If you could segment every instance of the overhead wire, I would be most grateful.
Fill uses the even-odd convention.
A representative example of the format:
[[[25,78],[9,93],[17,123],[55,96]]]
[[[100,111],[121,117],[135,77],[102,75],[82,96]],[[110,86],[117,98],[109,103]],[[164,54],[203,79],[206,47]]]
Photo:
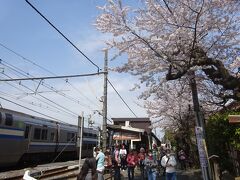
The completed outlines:
[[[62,37],[66,40],[80,53],[93,65],[96,67],[97,67],[98,70],[96,71],[100,72],[101,69],[100,69],[98,65],[97,65],[86,55],[74,44],[73,43],[73,42],[68,39],[62,32],[47,19],[42,13],[27,0],[25,0],[37,13],[55,29]]]
[[[99,73],[100,69],[98,65],[97,65],[89,58],[75,45],[74,46],[73,42],[68,39],[62,32],[47,19],[40,11],[27,0],[24,1],[27,2],[28,5],[30,5],[30,7],[34,9],[46,22],[52,27],[66,40],[80,53],[93,65],[96,67],[97,67]],[[137,117],[136,115],[126,102],[121,96],[119,93],[109,80],[108,81],[109,83],[120,98],[128,108],[134,115],[136,117]]]
[[[34,103],[36,102],[21,99],[11,94],[1,91],[0,90],[0,94],[3,94],[1,95],[6,96],[17,101],[18,101],[29,104],[30,105],[38,107],[44,109],[46,109],[52,112],[57,113],[61,113],[63,115],[67,115],[61,112],[63,111],[53,109],[53,108],[49,106],[45,106],[44,104],[40,103]]]
[[[72,111],[57,103],[53,101],[48,98],[47,98],[44,96],[40,94],[37,95],[48,101],[60,107],[66,111],[70,112],[70,113],[75,115],[78,116],[78,114]],[[21,83],[18,85],[20,85],[29,90],[32,92],[36,92],[30,88],[26,86]],[[11,77],[4,73],[2,74],[6,76],[9,78],[11,78]]]
[[[32,109],[17,103],[7,99],[0,96],[0,98],[11,103],[19,106],[34,112],[36,113],[44,116],[51,119],[51,120],[55,120],[59,121],[59,120],[55,118],[50,116],[43,113],[41,113]]]
[[[4,46],[1,42],[0,45],[9,51],[20,57],[24,60],[25,60],[30,63],[49,73],[56,76],[56,74],[47,69],[43,67],[31,60],[25,57],[19,53],[10,48],[5,45]],[[71,84],[72,88],[79,92],[79,94],[80,94],[87,99],[90,100],[89,98],[88,98],[75,87],[74,87],[72,83]],[[25,77],[27,76],[25,74],[29,75],[30,74],[23,71]],[[16,67],[19,71],[22,71],[22,70]],[[111,122],[113,122],[109,119],[108,117],[108,121]],[[70,84],[69,79],[68,81],[67,81],[70,86]],[[1,60],[0,63],[1,61],[5,62],[4,60],[0,59]],[[9,62],[8,65],[10,65]],[[92,100],[91,102],[93,102]],[[102,114],[101,115],[102,117]]]
[[[60,108],[45,101],[35,96],[32,96],[32,98],[37,99],[37,100],[42,102],[58,110],[62,113],[63,113],[63,112],[67,114],[71,117],[74,117],[75,119],[76,115],[74,115],[62,109],[60,109]],[[25,93],[27,93],[27,92],[23,90],[8,82],[5,82],[5,84],[7,84],[12,87],[21,91]]]
[[[137,117],[137,116],[133,111],[122,97],[120,94],[109,80],[108,78],[107,80],[111,86],[118,95],[123,102],[125,104],[135,117]]]
[[[52,86],[46,83],[42,82],[41,81],[41,85],[42,85],[47,88],[60,95],[84,107],[87,107],[89,109],[93,109],[90,106],[83,103],[81,102],[80,104],[80,100],[74,98],[69,95],[66,94],[58,90]],[[0,58],[0,63],[12,70],[17,72],[22,75],[26,77],[30,76],[33,77],[33,76],[17,67],[8,63],[5,61],[1,59]]]
[[[9,51],[13,53],[19,57],[20,57],[24,60],[28,60],[26,61],[32,64],[49,73],[55,76],[57,76],[57,75],[49,70],[29,59],[28,59],[19,53],[13,50],[5,45],[4,46],[1,42],[0,45]],[[19,74],[21,74],[25,76],[26,77],[30,76],[30,74],[13,65],[12,65],[5,61],[1,59],[0,58],[0,62],[4,62],[8,65],[11,66],[19,71],[23,72]],[[62,93],[58,91],[54,88],[48,84],[47,83],[41,84],[44,86],[50,86],[47,88],[49,88],[57,93],[61,95],[61,94],[65,96],[69,96],[67,97],[72,98],[71,96],[67,95],[64,93]],[[92,103],[94,101],[92,101],[88,98],[82,93],[78,90],[79,93],[85,98]],[[75,90],[78,88],[73,87],[72,83],[71,85]],[[69,79],[67,83],[69,83],[70,85]],[[80,102],[78,99],[77,102]],[[85,105],[83,106],[87,106],[89,105]],[[100,74],[99,72],[98,74]],[[31,77],[33,77],[32,75]],[[94,102],[93,104],[95,104]],[[97,106],[98,108],[98,105]]]

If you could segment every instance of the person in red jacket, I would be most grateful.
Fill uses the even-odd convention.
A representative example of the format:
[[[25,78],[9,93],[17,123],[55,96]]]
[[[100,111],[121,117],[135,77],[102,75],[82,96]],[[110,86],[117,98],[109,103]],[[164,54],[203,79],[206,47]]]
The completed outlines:
[[[128,178],[129,180],[133,180],[134,178],[134,169],[136,165],[137,161],[136,156],[134,155],[132,150],[130,150],[128,156],[127,154],[127,159],[128,173]]]

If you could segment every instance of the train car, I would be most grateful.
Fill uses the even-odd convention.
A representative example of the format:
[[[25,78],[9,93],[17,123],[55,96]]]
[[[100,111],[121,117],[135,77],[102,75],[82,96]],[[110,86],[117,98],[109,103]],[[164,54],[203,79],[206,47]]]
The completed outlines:
[[[37,117],[7,109],[1,108],[0,109],[0,167],[8,167],[16,164],[20,162],[36,162],[44,160],[52,161],[61,158],[69,158],[73,159],[78,157],[77,156],[79,149],[77,146],[77,136],[78,128],[77,126]],[[83,128],[83,136],[82,157],[88,156],[92,151],[93,147],[97,145],[97,131],[89,128]]]

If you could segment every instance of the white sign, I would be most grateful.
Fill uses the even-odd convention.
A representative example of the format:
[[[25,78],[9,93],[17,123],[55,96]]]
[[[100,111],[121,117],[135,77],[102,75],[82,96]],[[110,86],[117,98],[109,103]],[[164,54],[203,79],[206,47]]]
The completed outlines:
[[[208,161],[206,151],[205,141],[203,137],[203,131],[202,127],[195,127],[195,131],[197,140],[198,147],[199,157],[201,165],[201,167],[208,167]]]

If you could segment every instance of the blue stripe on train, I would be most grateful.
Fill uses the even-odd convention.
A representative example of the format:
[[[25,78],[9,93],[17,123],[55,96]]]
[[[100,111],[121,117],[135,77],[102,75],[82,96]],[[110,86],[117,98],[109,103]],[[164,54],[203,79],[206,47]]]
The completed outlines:
[[[5,139],[9,139],[22,140],[24,139],[23,136],[7,135],[1,134],[0,133],[0,138]]]
[[[9,127],[0,127],[0,129],[4,129],[13,130],[24,131],[24,129],[17,128]]]

